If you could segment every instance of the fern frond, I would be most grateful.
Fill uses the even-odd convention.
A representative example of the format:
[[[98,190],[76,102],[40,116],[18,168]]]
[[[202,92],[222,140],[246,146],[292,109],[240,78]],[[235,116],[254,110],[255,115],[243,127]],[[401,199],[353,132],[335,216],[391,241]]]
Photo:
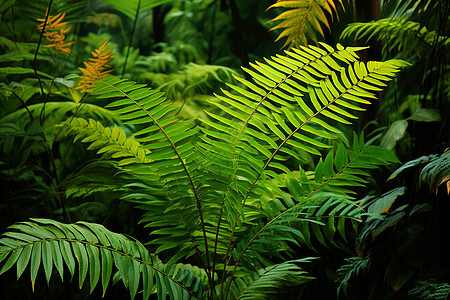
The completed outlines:
[[[402,59],[407,59],[414,55],[421,57],[426,57],[431,53],[436,50],[436,44],[439,51],[446,51],[450,43],[450,37],[444,36],[438,36],[435,31],[428,31],[427,28],[420,23],[408,20],[409,19],[405,17],[401,18],[384,19],[363,23],[350,23],[341,34],[341,38],[345,38],[353,36],[355,41],[366,37],[366,42],[375,36],[378,40],[383,42],[383,52],[386,54],[394,52],[400,54]]]
[[[287,8],[289,9],[268,22],[281,21],[281,22],[270,30],[283,29],[282,33],[278,36],[277,41],[284,37],[287,38],[283,47],[290,46],[298,47],[302,45],[306,46],[308,43],[308,39],[316,43],[318,42],[319,36],[324,37],[323,29],[321,24],[329,30],[331,30],[325,12],[329,13],[332,17],[335,12],[337,15],[337,8],[335,2],[339,2],[343,6],[342,0],[337,1],[331,0],[279,0],[267,9],[276,8]]]
[[[188,297],[182,297],[178,299],[188,299],[196,296],[174,278],[177,274],[170,276],[156,266],[158,262],[150,256],[146,248],[139,242],[108,230],[101,225],[92,223],[80,222],[73,224],[65,224],[47,219],[33,219],[29,222],[20,222],[9,227],[9,231],[3,234],[0,239],[0,262],[5,261],[1,270],[0,274],[5,272],[17,264],[17,279],[21,276],[29,264],[30,268],[31,279],[33,291],[38,271],[42,265],[48,283],[55,268],[63,281],[65,265],[73,278],[77,271],[79,279],[79,287],[81,288],[89,275],[90,294],[101,281],[104,296],[111,279],[113,268],[117,268],[121,280],[128,289],[133,300],[137,292],[142,278],[143,298],[148,299],[155,284],[159,294],[164,295],[164,293],[183,295],[188,292]],[[166,279],[171,280],[171,284],[167,284]]]
[[[74,142],[80,140],[84,143],[90,143],[88,150],[98,150],[97,153],[102,154],[104,158],[120,158],[117,165],[122,166],[134,163],[148,163],[149,159],[146,158],[146,154],[150,152],[142,148],[141,144],[132,138],[127,138],[124,130],[120,128],[116,125],[111,129],[102,125],[103,124],[92,119],[87,120],[80,118],[74,118],[62,124],[64,131],[68,134],[74,135]]]
[[[80,104],[70,101],[65,102],[47,102],[45,105],[46,115],[43,123],[45,128],[49,128],[62,122],[74,114]],[[103,124],[121,124],[120,119],[110,111],[102,107],[93,104],[85,103],[79,110],[78,108],[77,116],[85,118],[90,118],[102,121]],[[21,127],[23,127],[34,122],[29,116],[26,109],[22,108],[11,113],[0,119],[0,123],[6,123],[11,122],[17,124]],[[29,105],[28,108],[33,115],[38,115],[42,109],[44,104],[40,103]]]
[[[286,261],[280,264],[276,264],[264,269],[261,269],[248,276],[236,278],[231,284],[230,293],[232,299],[278,299],[281,293],[286,292],[286,288],[303,284],[316,278],[312,277],[297,264],[302,263],[309,262],[314,258],[306,258],[292,261]]]
[[[178,121],[174,115],[175,106],[171,105],[165,98],[162,92],[149,89],[143,85],[110,76],[97,83],[97,88],[93,93],[100,98],[116,98],[107,107],[112,109],[121,119],[126,124],[147,124],[145,128],[135,133],[134,138],[141,144],[142,148],[150,151],[146,157],[152,161],[150,165],[160,177],[161,181],[169,192],[169,201],[156,204],[165,206],[165,214],[159,213],[147,226],[160,226],[165,223],[168,227],[154,232],[155,235],[161,232],[169,233],[169,240],[154,240],[155,243],[161,244],[159,251],[168,247],[179,247],[191,254],[196,252],[194,247],[200,247],[208,252],[205,220],[209,220],[209,214],[215,214],[215,209],[202,204],[199,189],[202,185],[198,166],[204,160],[197,153],[191,140],[196,136],[198,131],[190,120]],[[169,223],[169,219],[175,221]],[[180,235],[186,238],[180,239]],[[196,222],[199,218],[201,223]]]
[[[343,47],[338,44],[338,51],[327,45],[323,44],[324,49],[312,46],[285,52],[286,56],[279,55],[266,63],[257,63],[252,65],[254,70],[245,69],[256,81],[253,83],[241,78],[236,78],[246,86],[247,90],[235,85],[229,85],[232,92],[224,90],[224,96],[216,95],[224,102],[216,105],[224,112],[228,114],[228,118],[210,113],[208,114],[218,122],[203,120],[204,124],[210,127],[202,129],[205,134],[201,147],[215,154],[210,163],[212,173],[219,174],[214,180],[226,180],[222,183],[228,187],[229,176],[234,176],[233,191],[229,190],[224,203],[228,220],[237,220],[242,211],[241,207],[251,195],[253,188],[259,188],[258,179],[265,174],[271,176],[280,170],[287,171],[279,162],[291,157],[301,160],[296,151],[300,149],[315,155],[320,155],[320,150],[327,149],[329,145],[318,140],[318,137],[328,140],[336,139],[340,131],[333,126],[331,122],[347,124],[357,117],[349,111],[364,110],[359,106],[371,103],[367,100],[375,97],[372,91],[378,91],[405,63],[397,60],[364,63],[357,61],[358,57],[355,52],[361,48]],[[336,60],[343,62],[347,67],[341,67]]]
[[[363,276],[369,272],[371,267],[371,261],[370,257],[352,257],[344,260],[347,262],[337,270],[338,278],[340,282],[337,293],[339,296],[342,292],[347,296],[348,289],[352,284],[351,280],[354,280],[360,276]]]
[[[358,138],[354,135],[353,150],[348,152],[348,157],[344,158],[340,149],[334,157],[332,150],[327,157],[327,166],[318,171],[319,173],[309,177],[301,170],[299,178],[291,173],[287,174],[286,185],[290,194],[280,191],[280,198],[284,199],[287,206],[282,206],[281,201],[275,202],[271,201],[262,206],[266,212],[271,205],[274,212],[282,211],[274,217],[257,231],[251,232],[245,237],[240,236],[240,241],[231,253],[235,260],[234,272],[239,270],[238,266],[241,260],[247,261],[247,266],[258,266],[257,261],[264,263],[264,255],[275,256],[286,248],[286,240],[295,244],[302,243],[314,249],[312,236],[327,248],[330,242],[339,247],[347,247],[335,239],[335,234],[339,233],[343,240],[347,243],[347,233],[346,224],[350,221],[354,226],[367,215],[366,211],[355,202],[350,189],[344,187],[360,186],[370,174],[360,169],[372,169],[398,160],[392,153],[383,148],[364,144],[362,137]],[[265,246],[270,253],[264,250]],[[289,201],[289,197],[295,198]]]
[[[417,282],[413,288],[408,291],[408,296],[412,296],[420,300],[443,300],[447,299],[450,294],[450,284],[446,282],[439,282],[436,280],[427,280],[425,281],[421,281]]]
[[[445,183],[447,187],[447,192],[450,193],[450,151],[447,151],[440,155],[434,154],[427,156],[423,156],[413,160],[409,161],[399,168],[392,173],[388,180],[392,179],[396,177],[401,173],[408,169],[421,165],[425,164],[427,165],[423,166],[419,176],[419,181],[427,183],[432,191],[438,192],[439,187]]]

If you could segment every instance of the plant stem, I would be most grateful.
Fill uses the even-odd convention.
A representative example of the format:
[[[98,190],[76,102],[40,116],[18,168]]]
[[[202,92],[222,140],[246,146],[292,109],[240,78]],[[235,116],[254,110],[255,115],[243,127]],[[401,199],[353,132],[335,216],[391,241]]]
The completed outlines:
[[[123,79],[124,74],[125,74],[127,62],[129,57],[131,47],[133,39],[139,14],[141,0],[138,0],[137,9],[136,7],[136,12],[132,28],[130,36],[130,38],[128,46],[124,63],[121,76]]]
[[[33,61],[33,68],[35,75],[38,80],[40,87],[42,97],[44,94],[44,92],[42,82],[39,75],[38,76],[37,67],[37,58],[42,40],[43,35],[45,31],[48,19],[53,1],[54,0],[49,0],[49,4],[47,10],[43,26],[37,45],[36,52],[35,50],[35,55]]]
[[[49,96],[51,92],[51,88],[57,75],[58,75],[59,63],[59,53],[60,52],[56,51],[56,68],[55,73],[48,87],[48,90],[46,95],[44,99],[43,106],[40,115],[40,124],[42,125],[44,117],[45,117],[45,107],[48,100]]]
[[[10,28],[6,21],[5,17],[4,12],[1,12],[2,20],[4,23],[7,29],[10,33],[14,44],[17,50],[20,51],[17,45],[17,43],[15,39],[14,28],[14,24],[12,20],[12,25],[13,29]],[[12,12],[13,16],[15,15]]]

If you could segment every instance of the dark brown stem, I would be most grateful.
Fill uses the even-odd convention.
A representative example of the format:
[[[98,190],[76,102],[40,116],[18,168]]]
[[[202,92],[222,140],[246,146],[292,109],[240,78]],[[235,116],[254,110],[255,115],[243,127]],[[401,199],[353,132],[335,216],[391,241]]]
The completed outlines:
[[[7,22],[6,23],[6,19],[4,13],[5,12],[1,12],[2,18],[2,20],[5,25],[7,29],[10,33],[14,44],[17,50],[19,51],[19,49],[16,42],[14,31],[13,20],[12,23],[13,28],[11,29]]]
[[[38,76],[37,67],[37,58],[39,51],[40,46],[42,41],[43,35],[45,31],[48,19],[53,1],[54,0],[49,0],[49,4],[47,10],[43,26],[37,45],[36,52],[35,50],[35,55],[33,61],[33,68],[35,75],[38,80],[40,87],[42,97],[44,95],[44,91],[42,82],[39,75]]]

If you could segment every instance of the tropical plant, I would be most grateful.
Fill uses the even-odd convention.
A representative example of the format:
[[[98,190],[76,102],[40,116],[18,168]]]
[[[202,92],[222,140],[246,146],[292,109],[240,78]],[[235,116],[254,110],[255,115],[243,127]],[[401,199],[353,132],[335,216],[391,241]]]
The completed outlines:
[[[197,126],[190,120],[178,121],[174,115],[175,107],[159,92],[133,82],[111,76],[100,80],[92,70],[83,74],[98,81],[93,93],[97,100],[112,99],[106,108],[123,122],[136,128],[132,138],[127,138],[121,129],[103,129],[93,121],[88,122],[72,118],[60,128],[72,131],[108,158],[119,158],[118,166],[136,181],[127,185],[130,190],[123,198],[138,204],[145,212],[142,221],[154,229],[151,234],[161,236],[150,241],[158,246],[155,253],[171,253],[168,268],[181,259],[194,256],[206,275],[206,290],[196,295],[178,276],[185,277],[181,272],[167,273],[154,262],[150,262],[148,252],[144,248],[93,224],[65,225],[56,221],[39,219],[32,222],[13,225],[1,240],[2,246],[1,260],[5,261],[2,273],[17,263],[21,274],[29,263],[34,282],[41,260],[48,280],[54,265],[62,273],[63,259],[69,269],[73,270],[73,261],[78,260],[79,283],[81,287],[89,272],[91,292],[101,276],[108,283],[113,263],[118,269],[118,276],[130,290],[131,297],[136,296],[142,271],[144,298],[148,297],[153,289],[147,284],[155,284],[158,295],[163,298],[168,293],[174,298],[184,297],[229,298],[269,296],[287,285],[298,284],[311,279],[298,265],[299,261],[283,261],[280,265],[272,261],[277,257],[285,257],[286,241],[301,242],[312,247],[312,233],[320,242],[333,241],[335,231],[345,236],[345,221],[358,222],[365,213],[352,200],[350,186],[361,186],[368,174],[363,170],[396,161],[395,157],[381,148],[364,145],[362,138],[355,137],[349,153],[341,142],[336,151],[330,150],[325,159],[319,159],[313,177],[300,169],[299,175],[294,175],[284,161],[290,158],[295,166],[299,150],[321,156],[321,150],[333,147],[326,141],[339,138],[339,130],[331,123],[352,124],[348,121],[357,117],[349,111],[362,109],[359,104],[369,104],[375,90],[379,90],[405,63],[399,60],[361,63],[356,53],[360,48],[337,46],[337,50],[323,43],[321,48],[312,46],[292,50],[245,70],[255,82],[235,77],[244,86],[232,85],[218,97],[224,102],[215,104],[224,112],[219,114],[210,113],[211,119],[202,120],[203,125]],[[100,251],[106,257],[99,259]],[[287,176],[282,185],[282,175]]]
[[[40,42],[31,46],[4,38],[4,45],[17,45],[18,55],[3,57],[8,65],[2,71],[21,82],[3,84],[2,99],[15,99],[16,106],[4,111],[0,120],[2,155],[1,172],[9,179],[1,182],[17,185],[30,182],[29,178],[38,178],[21,197],[27,199],[39,187],[38,199],[44,205],[50,203],[48,210],[33,214],[52,218],[33,218],[22,223],[15,219],[0,239],[0,275],[16,266],[18,280],[29,267],[33,290],[40,290],[39,278],[44,277],[48,285],[55,280],[51,274],[58,274],[65,283],[77,276],[79,288],[89,285],[88,292],[94,294],[101,282],[103,296],[110,283],[122,282],[133,299],[140,292],[146,300],[153,294],[160,299],[274,299],[291,288],[315,279],[307,267],[314,261],[312,255],[302,256],[295,253],[298,247],[317,249],[334,245],[347,249],[354,234],[350,229],[365,220],[371,225],[383,211],[378,208],[365,209],[356,199],[356,191],[366,186],[372,178],[368,170],[399,161],[389,150],[364,142],[364,134],[346,135],[357,116],[407,63],[401,60],[361,62],[358,52],[367,48],[324,45],[295,48],[244,68],[248,80],[229,70],[223,77],[233,74],[234,79],[216,95],[211,105],[215,107],[199,120],[178,115],[179,107],[166,98],[166,94],[142,84],[109,74],[108,66],[112,51],[103,43],[81,70],[81,77],[58,78],[58,65],[54,76],[37,72]],[[84,204],[91,204],[88,211],[95,211],[95,205],[104,208],[115,202],[135,206],[138,220],[151,234],[138,236],[149,241],[144,245],[133,238],[113,232],[92,219],[87,222]],[[24,61],[35,60],[29,69],[15,65],[18,56]],[[204,89],[200,82],[192,82],[193,88]],[[211,67],[187,64],[187,69]],[[310,157],[310,165],[302,165],[305,156]],[[126,216],[121,219],[126,224],[135,220]],[[23,78],[27,71],[38,79]],[[44,21],[50,19],[51,6]],[[106,226],[114,229],[114,221]],[[116,211],[110,208],[109,217]],[[43,25],[41,37],[46,33]],[[64,219],[64,223],[52,219]]]

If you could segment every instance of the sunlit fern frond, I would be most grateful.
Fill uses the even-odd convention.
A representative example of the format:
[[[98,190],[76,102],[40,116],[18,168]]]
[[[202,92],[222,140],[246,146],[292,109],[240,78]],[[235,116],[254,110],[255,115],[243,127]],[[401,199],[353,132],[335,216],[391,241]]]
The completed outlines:
[[[33,291],[39,270],[42,266],[47,282],[50,282],[54,268],[64,281],[64,271],[68,269],[71,279],[77,274],[80,289],[88,277],[89,288],[90,294],[101,283],[104,296],[112,277],[113,269],[117,269],[120,279],[129,290],[131,299],[135,297],[140,285],[143,289],[143,299],[149,299],[153,286],[157,287],[158,295],[177,295],[176,299],[186,299],[197,298],[195,294],[183,285],[184,280],[188,288],[193,281],[193,277],[179,276],[190,272],[184,272],[182,266],[178,266],[179,272],[175,274],[176,266],[163,266],[156,257],[150,255],[145,247],[137,241],[108,230],[101,225],[93,223],[79,222],[72,224],[65,224],[47,219],[32,219],[31,221],[17,223],[9,227],[7,231],[0,238],[0,262],[4,261],[0,274],[5,272],[15,265],[17,266],[17,278],[20,278],[24,271],[29,266]]]
[[[221,182],[226,187],[224,204],[227,220],[237,221],[246,200],[253,197],[251,194],[264,186],[258,184],[258,180],[287,170],[280,162],[290,159],[300,160],[296,149],[300,149],[315,155],[320,155],[323,150],[332,147],[317,138],[329,140],[335,139],[341,134],[334,124],[351,124],[351,120],[358,119],[353,111],[365,110],[361,105],[370,103],[369,99],[375,99],[373,91],[379,91],[405,63],[397,60],[363,63],[359,61],[355,51],[362,49],[338,46],[338,50],[324,44],[322,48],[312,46],[286,52],[287,55],[279,55],[264,63],[252,64],[253,70],[245,69],[254,79],[254,83],[241,78],[236,77],[247,89],[234,85],[230,85],[230,91],[223,90],[224,95],[216,95],[224,102],[216,104],[221,111],[221,115],[208,113],[216,122],[203,120],[205,125],[202,148],[209,151],[211,160],[207,165],[211,173],[216,174],[212,180]],[[344,67],[338,64],[337,59],[343,63]],[[264,193],[260,190],[256,197]],[[224,117],[225,112],[229,117]]]
[[[427,28],[420,23],[408,20],[408,18],[405,17],[401,18],[383,19],[366,23],[350,23],[341,34],[341,38],[353,37],[356,41],[365,37],[366,41],[376,37],[379,41],[383,43],[383,51],[385,55],[398,53],[402,59],[409,59],[413,58],[417,55],[421,58],[427,57],[437,50],[442,52],[446,51],[450,45],[450,37],[446,36],[438,36],[435,31],[428,31]]]
[[[88,150],[97,150],[97,154],[102,154],[104,158],[119,158],[118,165],[122,166],[135,163],[147,163],[150,161],[146,157],[146,150],[142,148],[141,144],[132,138],[127,138],[125,131],[116,125],[112,128],[106,127],[100,122],[91,119],[87,120],[80,118],[74,118],[62,124],[64,132],[71,135],[74,135],[74,142],[78,140],[84,143],[90,143]]]
[[[324,30],[330,30],[330,25],[326,15],[326,12],[332,16],[337,12],[336,2],[338,2],[343,6],[342,0],[337,1],[331,0],[279,0],[267,9],[276,8],[285,8],[289,9],[268,22],[281,21],[281,22],[270,30],[283,29],[283,30],[276,40],[277,41],[284,37],[287,38],[283,47],[290,46],[297,47],[301,45],[307,45],[309,40],[313,42],[318,43],[319,37],[324,38],[323,26],[327,28]]]

